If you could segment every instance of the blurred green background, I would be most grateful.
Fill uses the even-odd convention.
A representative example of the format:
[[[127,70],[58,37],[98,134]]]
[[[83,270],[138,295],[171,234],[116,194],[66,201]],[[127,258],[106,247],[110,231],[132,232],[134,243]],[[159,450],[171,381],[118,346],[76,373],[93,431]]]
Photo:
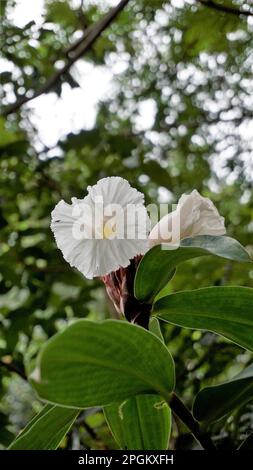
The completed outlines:
[[[131,1],[86,54],[43,95],[7,115],[8,105],[38,89],[69,59],[69,46],[79,39],[87,27],[101,18],[118,1],[108,0],[79,1],[25,0],[1,0],[2,44],[1,70],[0,167],[0,220],[1,236],[0,259],[0,448],[4,448],[42,406],[28,384],[25,375],[25,368],[31,364],[45,341],[74,318],[87,317],[94,319],[109,318],[115,314],[100,281],[88,281],[66,263],[56,247],[50,228],[50,213],[57,202],[63,198],[69,203],[72,196],[83,198],[87,186],[106,176],[120,175],[145,194],[146,202],[176,203],[181,194],[195,188],[212,199],[226,220],[227,233],[238,239],[253,254],[253,116],[252,43],[253,17],[217,11],[194,0],[150,1]],[[175,358],[177,377],[177,392],[189,406],[200,387],[230,378],[252,361],[252,354],[209,332],[199,332],[163,325],[166,341]],[[213,285],[253,285],[253,270],[244,265],[217,259],[204,258],[182,265],[171,283],[171,290],[187,289]],[[71,449],[112,449],[117,448],[106,426],[101,410],[90,410],[82,414],[60,447]],[[237,410],[227,419],[212,425],[218,447],[229,449],[240,443],[248,432],[253,431],[253,405],[249,404]],[[196,444],[176,419],[173,423],[171,448],[196,448]],[[250,2],[238,0],[222,2],[216,0],[218,4],[248,9]]]

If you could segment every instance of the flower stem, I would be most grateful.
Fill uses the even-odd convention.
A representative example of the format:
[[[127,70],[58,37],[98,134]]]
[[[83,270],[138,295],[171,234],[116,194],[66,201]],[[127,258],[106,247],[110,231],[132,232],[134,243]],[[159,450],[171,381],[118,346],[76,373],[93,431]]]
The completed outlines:
[[[196,439],[201,445],[203,449],[208,450],[216,450],[216,448],[210,437],[206,432],[201,429],[199,422],[195,420],[192,414],[177,395],[173,392],[170,400],[169,401],[169,405],[174,413],[179,417],[181,421],[185,424]]]

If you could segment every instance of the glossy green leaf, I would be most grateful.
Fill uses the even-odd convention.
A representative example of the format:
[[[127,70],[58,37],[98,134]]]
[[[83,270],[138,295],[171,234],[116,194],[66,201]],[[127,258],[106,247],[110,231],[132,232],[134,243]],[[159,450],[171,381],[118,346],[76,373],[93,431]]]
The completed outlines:
[[[11,450],[52,450],[56,449],[72,425],[80,410],[54,406],[47,404],[39,414],[35,416],[18,437],[12,443],[9,448]]]
[[[107,422],[116,441],[121,449],[140,450],[166,450],[168,447],[171,425],[171,414],[169,406],[166,403],[159,395],[139,395],[119,403],[113,404],[105,407],[104,411]]]
[[[193,408],[194,414],[197,420],[207,422],[215,421],[225,416],[230,413],[236,408],[244,404],[253,399],[253,364],[248,367],[233,379],[225,383],[218,385],[207,387],[201,390],[196,397]]]
[[[138,326],[123,321],[109,320],[100,323],[96,323],[86,320],[81,320],[72,324],[64,331],[56,335],[44,346],[38,359],[37,368],[32,375],[31,381],[41,398],[57,404],[82,408],[97,406],[104,406],[114,402],[121,401],[137,394],[155,392],[168,399],[174,386],[174,363],[168,350],[159,338],[148,331]]]
[[[160,319],[170,323],[184,327],[195,329],[209,330],[225,337],[245,348],[253,351],[253,289],[244,287],[215,287],[203,288],[192,291],[185,291],[169,295],[158,300],[154,305],[153,311]]]
[[[150,317],[149,326],[149,331],[150,331],[154,334],[164,342],[164,338],[160,327],[160,323],[158,319],[156,317],[152,316]]]
[[[182,240],[179,248],[173,250],[166,248],[166,245],[158,245],[149,250],[140,262],[135,279],[135,296],[141,301],[152,301],[158,293],[169,281],[173,276],[175,272],[175,268],[181,263],[194,258],[206,255],[212,255],[241,262],[250,262],[251,260],[247,252],[237,240],[226,236],[213,236],[204,235]]]

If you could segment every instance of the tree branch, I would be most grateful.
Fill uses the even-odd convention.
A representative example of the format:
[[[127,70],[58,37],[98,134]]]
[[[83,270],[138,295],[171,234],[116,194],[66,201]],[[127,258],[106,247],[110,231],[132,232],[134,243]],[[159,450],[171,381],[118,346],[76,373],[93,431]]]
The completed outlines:
[[[100,20],[96,24],[90,28],[86,32],[77,46],[75,46],[73,54],[70,56],[62,68],[56,71],[46,82],[46,83],[36,90],[34,92],[32,96],[25,96],[18,100],[6,108],[1,115],[6,116],[16,111],[24,104],[29,102],[45,93],[49,92],[50,90],[61,78],[81,56],[91,49],[92,46],[102,33],[112,22],[129,2],[129,0],[121,0],[117,6],[113,8]]]
[[[195,420],[192,414],[177,395],[173,392],[169,405],[173,411],[188,428],[193,435],[205,450],[216,450],[216,448],[212,441],[210,437],[207,433],[202,431],[199,422]]]
[[[217,11],[234,15],[238,16],[242,15],[247,17],[252,16],[253,16],[253,12],[252,12],[248,10],[244,10],[230,6],[226,5],[223,5],[212,0],[197,0],[198,2],[207,7],[213,9]]]
[[[28,380],[26,375],[24,371],[20,369],[17,365],[12,362],[6,362],[2,360],[0,360],[0,367],[4,367],[5,368],[10,372],[14,372],[20,376],[23,379],[27,381]]]

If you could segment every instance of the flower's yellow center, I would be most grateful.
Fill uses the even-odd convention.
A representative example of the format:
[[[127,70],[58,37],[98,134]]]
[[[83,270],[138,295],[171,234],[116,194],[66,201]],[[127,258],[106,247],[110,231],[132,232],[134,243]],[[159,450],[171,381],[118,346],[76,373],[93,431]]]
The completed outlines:
[[[104,224],[103,229],[103,238],[106,239],[114,239],[116,236],[117,231],[116,230],[116,226],[115,222],[113,225],[110,221],[108,221]]]

